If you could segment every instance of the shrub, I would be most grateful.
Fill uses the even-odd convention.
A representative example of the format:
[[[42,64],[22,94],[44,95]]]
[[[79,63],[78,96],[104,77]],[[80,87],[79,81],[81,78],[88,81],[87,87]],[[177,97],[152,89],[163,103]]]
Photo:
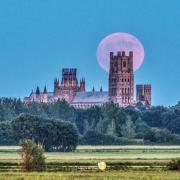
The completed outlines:
[[[20,146],[22,147],[19,151],[19,153],[21,157],[23,164],[24,170],[29,172],[30,171],[41,171],[45,170],[46,165],[45,164],[45,159],[44,152],[41,146],[37,145],[34,141],[30,140],[24,140],[20,142]]]
[[[175,158],[177,159],[172,159],[170,163],[168,165],[168,169],[171,170],[180,170],[180,158]]]

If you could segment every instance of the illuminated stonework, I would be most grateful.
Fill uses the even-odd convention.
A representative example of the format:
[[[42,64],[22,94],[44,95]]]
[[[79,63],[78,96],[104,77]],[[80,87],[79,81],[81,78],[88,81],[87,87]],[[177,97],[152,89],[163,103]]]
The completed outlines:
[[[128,57],[125,54],[125,52],[118,52],[116,56],[111,52],[110,55],[110,62],[109,81],[109,95],[110,101],[113,101],[117,103],[121,106],[126,106],[130,104],[134,103],[134,81],[133,62],[133,52],[130,52]]]
[[[37,87],[36,92],[32,92],[29,97],[25,97],[24,100],[25,103],[37,102],[38,103],[53,103],[59,100],[65,100],[71,105],[76,108],[89,108],[93,106],[101,106],[105,103],[109,102],[113,102],[119,105],[119,106],[126,107],[130,105],[135,105],[139,102],[149,106],[151,105],[151,85],[136,85],[136,100],[134,100],[134,81],[133,58],[133,53],[131,50],[127,56],[124,51],[118,52],[115,56],[111,51],[110,55],[110,59],[109,82],[109,91],[105,91],[101,88],[96,92],[94,87],[92,91],[86,91],[85,84],[85,80],[83,77],[78,84],[77,73],[77,69],[63,69],[61,83],[58,78],[55,78],[54,83],[54,88],[53,92],[47,92],[46,86],[41,93],[39,87]]]

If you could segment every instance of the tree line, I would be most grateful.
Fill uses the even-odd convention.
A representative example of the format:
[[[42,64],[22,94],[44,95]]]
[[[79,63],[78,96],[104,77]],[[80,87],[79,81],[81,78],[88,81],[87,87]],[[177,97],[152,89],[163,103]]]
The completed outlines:
[[[53,104],[37,104],[39,103],[24,104],[20,99],[2,98],[0,100],[0,145],[13,145],[17,144],[19,140],[24,138],[33,139],[38,143],[40,142],[44,147],[48,151],[52,150],[69,151],[73,150],[77,144],[100,145],[104,145],[135,144],[180,144],[180,101],[177,105],[170,107],[158,106],[147,109],[140,103],[135,107],[131,106],[124,108],[119,108],[116,104],[110,103],[105,104],[101,107],[94,107],[87,109],[76,109],[72,107],[65,101],[59,101]],[[73,144],[73,147],[69,146],[69,145]],[[68,146],[65,143],[67,142]]]

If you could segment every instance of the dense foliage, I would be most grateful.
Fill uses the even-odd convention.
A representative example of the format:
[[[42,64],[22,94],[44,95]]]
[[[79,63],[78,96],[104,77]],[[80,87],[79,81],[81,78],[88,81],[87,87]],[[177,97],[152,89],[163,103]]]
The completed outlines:
[[[14,137],[17,142],[21,140],[22,139],[34,139],[36,143],[41,145],[46,151],[61,151],[65,152],[70,151],[74,151],[77,145],[78,141],[78,136],[77,131],[71,123],[60,121],[61,120],[43,118],[39,116],[36,116],[28,114],[21,114],[11,122],[12,131],[14,135]]]
[[[151,144],[155,143],[162,144],[180,144],[180,102],[176,105],[172,107],[167,107],[159,106],[146,109],[142,104],[138,104],[136,107],[120,108],[116,105],[112,103],[106,104],[101,107],[93,107],[89,109],[75,109],[69,106],[67,102],[62,101],[52,104],[36,104],[38,103],[25,104],[18,99],[0,98],[0,145],[6,145],[17,144],[18,138],[33,138],[38,141],[42,142],[46,150],[53,148],[49,143],[58,141],[61,142],[57,137],[65,133],[66,139],[64,143],[68,141],[71,145],[74,137],[71,131],[74,132],[72,124],[75,126],[78,132],[79,140],[79,144]],[[68,128],[71,132],[64,131],[64,128],[58,126],[59,119],[61,119],[64,123],[68,123]],[[28,121],[30,115],[40,116],[39,117],[41,123],[37,124],[36,120],[32,119]],[[24,130],[25,134],[21,133],[17,133],[15,137],[13,134],[14,131],[22,131],[22,128],[28,129],[28,131]],[[27,116],[25,124],[18,125],[21,121],[22,116]],[[43,139],[38,139],[37,137],[36,131],[43,134]],[[31,131],[31,126],[37,127]],[[54,130],[58,132],[54,137]],[[49,135],[47,138],[47,131]],[[24,115],[20,114],[24,112]]]

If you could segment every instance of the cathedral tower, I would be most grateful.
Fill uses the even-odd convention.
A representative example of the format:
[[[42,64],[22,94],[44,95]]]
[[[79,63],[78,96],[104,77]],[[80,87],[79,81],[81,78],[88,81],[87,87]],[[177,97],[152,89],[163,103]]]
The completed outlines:
[[[136,100],[137,102],[144,101],[144,86],[140,84],[138,85],[136,85]]]
[[[146,85],[138,84],[140,85],[136,85],[136,101],[139,102],[143,102],[147,105],[151,105],[151,85],[149,84],[144,84]]]
[[[77,69],[73,68],[74,69],[70,68],[72,69],[63,69],[62,72],[62,79],[61,83],[60,88],[61,99],[63,99],[67,101],[67,102],[71,102],[75,95],[78,90],[77,72]]]
[[[134,81],[133,62],[133,53],[134,52],[130,51],[128,56],[126,55],[124,51],[122,52],[118,52],[117,55],[114,55],[113,52],[110,52],[110,61],[109,80],[109,100],[119,104],[121,106],[126,106],[134,102]]]
[[[144,99],[147,104],[148,102],[148,105],[151,105],[151,85],[150,84],[146,84],[145,86],[144,84]]]

